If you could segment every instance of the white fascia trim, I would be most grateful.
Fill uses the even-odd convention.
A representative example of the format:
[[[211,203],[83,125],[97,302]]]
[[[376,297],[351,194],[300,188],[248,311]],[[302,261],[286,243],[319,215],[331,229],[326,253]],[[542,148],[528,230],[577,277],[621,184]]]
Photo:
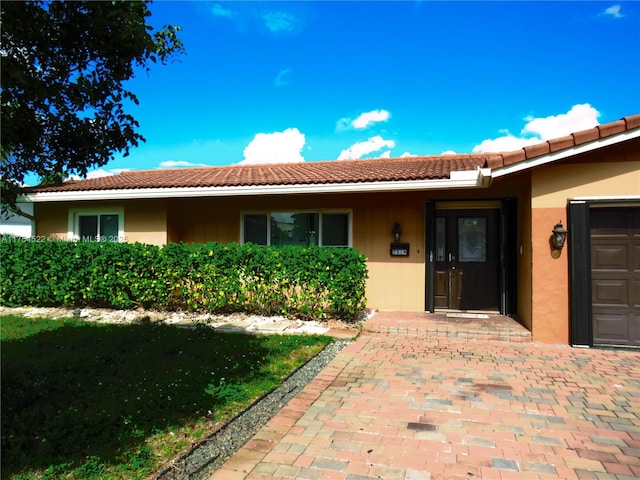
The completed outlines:
[[[507,175],[570,157],[620,143],[640,137],[640,128],[596,140],[567,149],[536,157],[530,160],[526,160],[507,166],[497,168],[492,171],[492,177],[495,178]]]
[[[491,169],[478,169],[471,171],[451,172],[451,178],[447,179],[407,181],[398,181],[332,184],[281,185],[261,186],[223,187],[198,187],[162,188],[60,192],[48,192],[28,194],[20,198],[21,201],[30,202],[80,201],[99,200],[150,199],[156,198],[244,196],[296,194],[379,192],[487,187],[491,176]]]

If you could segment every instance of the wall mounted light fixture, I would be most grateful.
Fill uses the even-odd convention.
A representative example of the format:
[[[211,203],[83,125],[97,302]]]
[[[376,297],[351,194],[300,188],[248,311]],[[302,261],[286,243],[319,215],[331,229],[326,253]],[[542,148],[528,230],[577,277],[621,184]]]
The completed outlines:
[[[396,221],[393,227],[392,232],[392,233],[394,237],[395,241],[399,241],[402,231],[399,223],[397,222]]]
[[[561,221],[559,221],[554,227],[552,231],[552,243],[554,248],[561,249],[564,247],[568,231],[564,229]]]

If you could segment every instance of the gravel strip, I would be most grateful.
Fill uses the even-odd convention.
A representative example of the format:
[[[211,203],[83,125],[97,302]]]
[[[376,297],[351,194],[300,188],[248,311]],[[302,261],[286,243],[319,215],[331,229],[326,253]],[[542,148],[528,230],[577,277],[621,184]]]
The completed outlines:
[[[256,402],[209,437],[194,447],[185,455],[174,460],[157,474],[154,478],[161,480],[197,480],[206,479],[249,440],[263,426],[298,393],[346,346],[352,341],[337,339],[317,355],[287,378],[282,385]]]

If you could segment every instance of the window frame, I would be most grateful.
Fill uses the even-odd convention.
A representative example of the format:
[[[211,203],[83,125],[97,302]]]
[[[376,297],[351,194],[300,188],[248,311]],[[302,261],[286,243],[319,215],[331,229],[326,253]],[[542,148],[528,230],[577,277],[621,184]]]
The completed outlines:
[[[318,232],[318,246],[325,247],[322,243],[323,231],[323,218],[324,214],[343,214],[347,216],[347,245],[329,245],[325,248],[349,248],[353,246],[353,237],[352,233],[353,229],[353,215],[351,209],[275,209],[271,210],[251,210],[241,211],[240,220],[240,244],[246,243],[245,239],[244,224],[244,219],[246,215],[266,215],[267,230],[266,235],[267,242],[265,246],[271,246],[271,214],[288,213],[318,214],[319,231]]]
[[[98,240],[93,241],[103,241],[126,242],[126,238],[124,228],[124,208],[121,206],[106,206],[104,207],[82,207],[69,209],[68,218],[68,226],[67,239],[71,241],[81,241],[80,234],[80,217],[87,216],[117,215],[118,219],[118,235],[116,239]],[[98,226],[100,222],[98,217]]]

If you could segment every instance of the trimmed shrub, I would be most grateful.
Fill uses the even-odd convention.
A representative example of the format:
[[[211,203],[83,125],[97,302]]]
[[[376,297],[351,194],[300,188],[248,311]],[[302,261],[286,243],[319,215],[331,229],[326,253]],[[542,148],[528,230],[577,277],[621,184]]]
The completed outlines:
[[[204,311],[214,313],[241,312],[263,314],[276,314],[307,319],[337,318],[351,321],[365,308],[366,258],[353,248],[301,247],[274,248],[249,244],[169,244],[163,247],[142,244],[50,241],[33,241],[4,237],[0,243],[0,302],[7,306],[59,306],[78,308],[86,306],[125,309],[142,307],[151,309]]]

